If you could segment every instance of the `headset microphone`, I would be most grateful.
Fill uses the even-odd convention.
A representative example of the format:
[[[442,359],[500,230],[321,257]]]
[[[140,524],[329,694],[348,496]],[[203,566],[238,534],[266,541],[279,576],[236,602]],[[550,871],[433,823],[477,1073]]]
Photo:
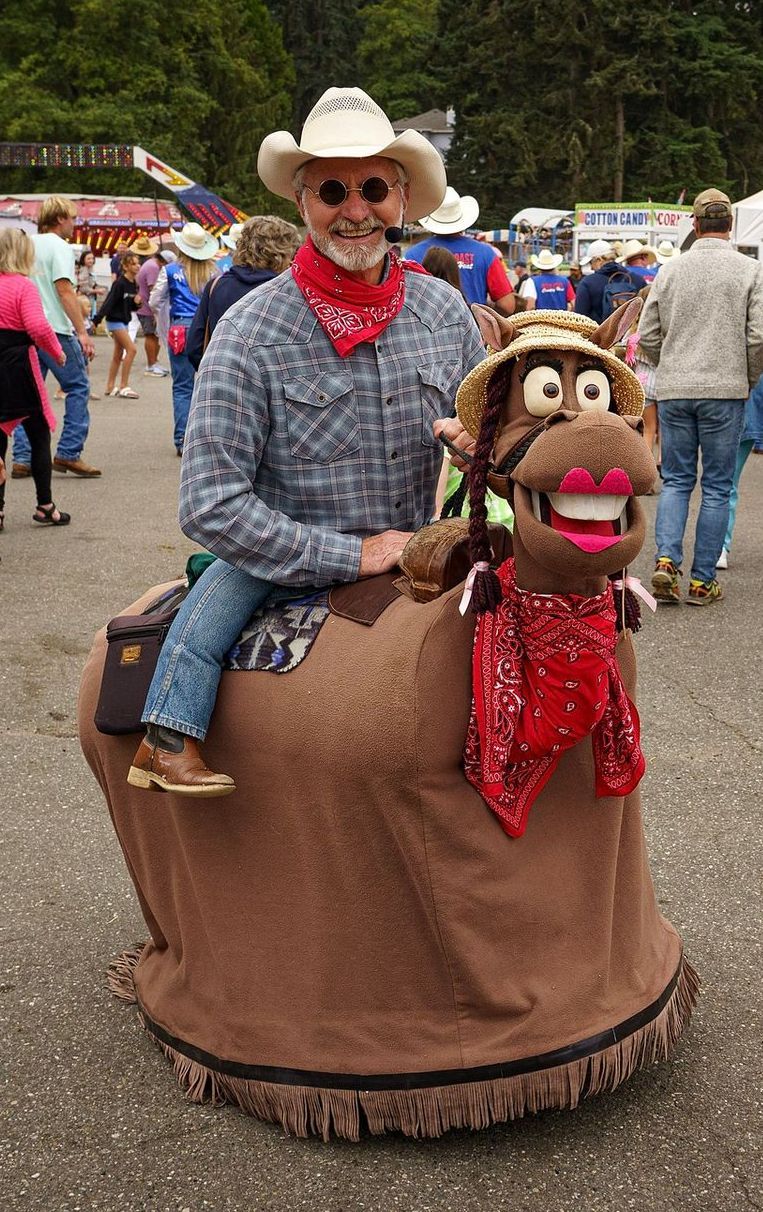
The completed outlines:
[[[385,238],[389,244],[398,244],[402,239],[404,233],[402,227],[390,226],[384,230],[384,234]]]

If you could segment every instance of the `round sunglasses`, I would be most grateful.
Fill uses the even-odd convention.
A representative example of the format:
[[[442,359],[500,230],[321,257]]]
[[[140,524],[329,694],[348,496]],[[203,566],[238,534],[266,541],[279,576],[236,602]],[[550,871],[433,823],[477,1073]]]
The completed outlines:
[[[373,176],[365,180],[360,187],[348,187],[341,181],[337,179],[329,179],[322,182],[316,191],[309,186],[304,186],[327,206],[333,208],[341,206],[351,192],[359,192],[364,200],[371,205],[379,204],[385,201],[391,191],[398,183],[391,185],[381,177]]]

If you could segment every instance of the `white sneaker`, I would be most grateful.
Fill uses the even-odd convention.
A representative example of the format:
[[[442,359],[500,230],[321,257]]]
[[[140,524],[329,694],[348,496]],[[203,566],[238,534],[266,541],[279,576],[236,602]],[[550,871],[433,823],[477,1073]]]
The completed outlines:
[[[166,377],[170,372],[158,364],[154,364],[153,366],[147,369],[144,373],[146,375],[150,375],[154,377]]]
[[[727,549],[723,548],[716,564],[717,569],[725,570],[728,569],[728,554]]]

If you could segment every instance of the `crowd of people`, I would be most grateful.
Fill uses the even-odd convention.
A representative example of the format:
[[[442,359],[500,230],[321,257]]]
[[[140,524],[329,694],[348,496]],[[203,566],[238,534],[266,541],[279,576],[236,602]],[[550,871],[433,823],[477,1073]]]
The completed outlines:
[[[715,569],[728,567],[741,472],[750,453],[763,447],[761,364],[763,289],[761,266],[731,248],[731,202],[720,190],[703,191],[694,202],[694,245],[683,255],[667,240],[654,249],[638,240],[591,242],[576,274],[561,273],[562,254],[543,249],[515,267],[514,285],[499,250],[467,234],[479,217],[479,202],[447,186],[439,204],[417,218],[427,237],[405,250],[405,261],[446,282],[466,304],[491,303],[502,316],[532,309],[574,311],[600,325],[620,306],[640,296],[644,307],[625,344],[624,355],[645,387],[644,432],[659,471],[654,592],[660,602],[678,603],[688,505],[702,454],[702,498],[686,600],[701,605],[723,597]],[[94,330],[103,323],[112,343],[104,387],[106,397],[139,398],[130,381],[137,352],[136,332],[142,332],[146,376],[171,377],[174,449],[182,456],[197,373],[213,333],[230,307],[295,265],[294,276],[300,285],[309,268],[300,261],[298,228],[272,215],[233,225],[222,242],[192,221],[172,235],[172,248],[146,235],[116,248],[108,290],[96,281],[93,251],[85,248],[75,262],[70,240],[75,216],[72,202],[54,195],[41,206],[36,236],[6,228],[0,235],[0,366],[4,387],[0,425],[0,455],[5,456],[10,434],[14,434],[12,477],[33,477],[38,497],[35,522],[59,527],[70,520],[51,500],[51,469],[93,479],[102,473],[82,456],[90,425],[89,400],[99,398],[90,382]],[[395,187],[382,175],[349,190],[340,178],[281,192],[344,216],[354,202],[371,215],[384,205]],[[55,454],[50,450],[56,420],[43,380],[49,370],[57,381],[65,412]],[[436,510],[454,489],[460,475],[446,461],[440,479]],[[353,274],[364,232],[338,263]],[[344,217],[328,228],[330,250],[349,221]],[[496,517],[510,522],[510,511],[495,497],[490,505]],[[444,416],[451,406],[445,394],[436,401]],[[4,526],[4,486],[0,490],[0,530]],[[169,370],[161,364],[161,346],[166,346]],[[304,219],[312,207],[298,201]]]

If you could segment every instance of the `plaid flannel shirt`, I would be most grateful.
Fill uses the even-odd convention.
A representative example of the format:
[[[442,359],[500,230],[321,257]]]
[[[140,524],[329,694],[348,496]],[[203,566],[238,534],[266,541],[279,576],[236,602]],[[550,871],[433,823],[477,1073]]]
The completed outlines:
[[[479,332],[462,298],[446,283],[423,275],[406,274],[405,306],[374,343],[359,344],[347,358],[340,358],[289,274],[285,273],[234,304],[217,325],[198,372],[184,445],[180,492],[180,524],[186,535],[229,563],[276,585],[317,586],[358,579],[362,538],[390,529],[415,530],[431,519],[444,449],[431,432],[434,420],[452,415],[456,389],[464,377],[485,356]]]

